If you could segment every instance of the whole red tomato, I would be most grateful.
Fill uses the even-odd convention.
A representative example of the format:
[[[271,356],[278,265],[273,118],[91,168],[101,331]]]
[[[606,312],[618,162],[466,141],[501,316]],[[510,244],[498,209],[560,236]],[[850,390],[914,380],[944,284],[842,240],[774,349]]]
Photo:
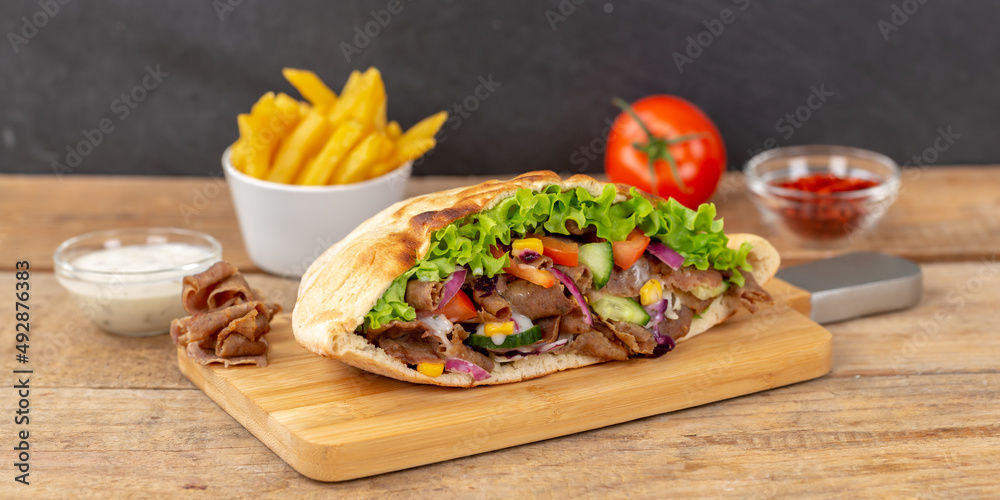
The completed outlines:
[[[698,205],[709,200],[716,188],[726,167],[725,147],[718,129],[707,115],[691,103],[679,97],[666,95],[653,95],[641,99],[630,106],[618,98],[614,102],[625,110],[616,119],[609,134],[605,156],[605,171],[612,182],[629,184],[665,198],[672,197],[687,207],[696,209]],[[678,183],[673,171],[678,173],[682,182]],[[655,175],[655,191],[650,178]],[[654,160],[651,170],[649,159],[651,156]],[[676,166],[675,170],[670,163],[671,158]],[[643,123],[637,123],[635,116]]]

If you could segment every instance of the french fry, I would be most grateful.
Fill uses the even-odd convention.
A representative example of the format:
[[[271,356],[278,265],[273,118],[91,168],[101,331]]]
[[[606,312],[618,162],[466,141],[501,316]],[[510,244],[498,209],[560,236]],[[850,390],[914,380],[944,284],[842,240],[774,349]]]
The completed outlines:
[[[235,169],[241,172],[245,173],[246,167],[246,143],[241,136],[231,145],[230,162]]]
[[[275,146],[279,139],[281,130],[272,130],[276,126],[283,130],[282,124],[288,117],[283,120],[271,120],[277,116],[277,108],[275,104],[275,96],[274,92],[268,92],[257,101],[253,106],[249,117],[242,115],[238,117],[238,125],[242,136],[246,137],[246,148],[245,173],[258,178],[264,178],[270,167],[270,160]]]
[[[424,154],[436,145],[434,137],[447,119],[447,112],[441,112],[424,119],[405,132],[397,121],[387,121],[387,99],[384,82],[378,68],[371,67],[363,72],[352,71],[339,96],[312,71],[284,67],[283,75],[298,91],[306,101],[299,101],[284,93],[267,92],[253,105],[249,114],[238,115],[240,137],[233,143],[230,159],[234,167],[252,176],[273,182],[318,185],[333,183],[351,183],[382,175]]]
[[[252,105],[250,115],[259,115],[264,112],[265,108],[269,109],[274,107],[276,95],[274,92],[267,92],[258,99],[259,100]]]
[[[361,123],[350,121],[343,124],[336,129],[318,155],[309,162],[297,180],[297,184],[310,185],[324,185],[328,184],[337,168],[345,158],[364,136],[366,129]]]
[[[436,141],[432,138],[415,139],[405,143],[401,141],[397,144],[397,148],[395,158],[398,162],[398,164],[402,164],[420,157],[436,145]]]
[[[310,114],[313,108],[309,103],[303,102],[298,102],[298,114],[301,118],[305,118],[306,116]]]
[[[442,111],[420,121],[405,132],[399,140],[400,144],[426,138],[433,138],[447,119],[447,112]]]
[[[263,132],[264,126],[268,116],[272,116],[275,111],[273,94],[265,95],[253,106],[250,115],[239,115],[237,121],[241,136],[244,140],[245,146],[244,172],[254,177],[261,178],[267,173],[270,161],[270,153],[273,149],[272,144],[277,142],[277,134],[273,132]]]
[[[386,128],[385,135],[395,143],[390,155],[373,165],[369,170],[369,174],[366,178],[378,177],[395,169],[409,161],[417,159],[435,146],[436,142],[433,136],[443,123],[447,116],[446,112],[441,112],[422,121],[410,129],[407,141],[402,140],[403,135],[399,124],[394,121],[389,123]],[[430,137],[422,137],[423,134],[430,134]]]
[[[365,73],[361,75],[348,102],[343,106],[336,106],[331,113],[331,120],[335,126],[353,119],[373,129],[382,130],[376,127],[380,121],[379,114],[383,113],[386,99],[384,85],[379,70],[370,67]],[[341,101],[347,101],[348,97],[342,97]]]
[[[394,159],[397,166],[420,157],[436,145],[434,137],[444,123],[447,118],[447,112],[442,111],[417,123],[400,136],[396,141]]]
[[[316,74],[310,71],[291,68],[284,68],[282,71],[283,75],[314,108],[319,112],[324,114],[327,113],[337,100],[336,94],[329,88],[324,83]]]
[[[378,177],[394,170],[402,165],[406,162],[401,163],[394,155],[390,154],[388,158],[381,160],[372,166],[369,170],[369,175],[365,178],[368,179]]]
[[[274,98],[274,104],[278,111],[283,114],[294,115],[299,115],[301,107],[300,104],[305,104],[283,93],[277,93]]]
[[[381,77],[381,73],[375,68],[369,68],[365,74],[368,80],[368,85],[364,88],[364,92],[360,98],[357,107],[354,109],[353,118],[363,124],[369,125],[372,129],[382,131],[385,127],[386,95],[383,81]]]
[[[382,133],[374,132],[361,141],[351,152],[334,174],[333,180],[335,184],[359,182],[367,178],[367,174],[371,166],[380,161],[392,148],[392,141]]]
[[[273,167],[268,175],[267,180],[274,182],[291,183],[297,176],[306,161],[316,155],[323,146],[329,137],[332,129],[328,119],[319,113],[312,111],[281,144],[275,157]]]
[[[330,121],[336,126],[347,119],[350,115],[350,113],[356,105],[361,85],[365,82],[362,74],[355,69],[350,75],[341,92],[340,96],[329,112]]]
[[[390,121],[385,128],[385,132],[387,136],[395,142],[402,136],[402,131],[401,127],[398,122],[394,121]]]
[[[234,143],[231,147],[230,162],[238,171],[246,173],[246,169],[247,159],[250,154],[250,144],[253,134],[249,123],[252,115],[247,114],[240,114],[237,118],[238,129],[240,133],[240,137]]]
[[[353,70],[349,75],[347,81],[346,81],[341,93],[342,96],[349,94],[354,93],[358,90],[357,86],[359,85],[361,81],[362,73],[357,70]]]
[[[380,86],[382,90],[381,102],[374,119],[374,126],[376,130],[383,131],[386,129],[387,125],[386,123],[387,119],[387,97],[385,93],[384,84],[380,78]]]
[[[300,121],[298,102],[285,94],[276,94],[268,92],[252,108],[249,119],[244,118],[242,124],[238,121],[242,135],[247,135],[246,174],[265,180],[270,171],[272,159],[282,137],[288,134]]]

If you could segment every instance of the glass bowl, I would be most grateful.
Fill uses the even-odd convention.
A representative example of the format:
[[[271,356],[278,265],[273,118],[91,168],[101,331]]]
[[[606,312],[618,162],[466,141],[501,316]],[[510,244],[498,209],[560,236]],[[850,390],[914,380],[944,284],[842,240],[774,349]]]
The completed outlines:
[[[900,188],[900,173],[898,165],[891,159],[881,154],[854,147],[819,145],[778,148],[766,151],[750,159],[744,167],[744,171],[750,196],[767,224],[809,246],[827,248],[847,246],[876,227],[896,198]],[[796,180],[816,174],[826,174],[842,178],[846,177],[878,182],[874,186],[856,190],[827,193],[818,193],[779,186],[783,182]]]
[[[127,228],[92,232],[66,240],[56,250],[53,257],[56,277],[90,321],[103,330],[122,336],[141,337],[167,333],[172,319],[186,316],[181,300],[182,280],[184,276],[202,272],[221,259],[222,246],[215,238],[199,232],[173,228]]]

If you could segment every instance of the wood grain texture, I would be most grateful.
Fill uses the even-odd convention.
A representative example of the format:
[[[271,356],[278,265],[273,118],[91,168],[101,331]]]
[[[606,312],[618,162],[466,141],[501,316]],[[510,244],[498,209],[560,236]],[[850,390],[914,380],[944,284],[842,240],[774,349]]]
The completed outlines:
[[[430,494],[444,498],[502,498],[511,492],[496,485],[516,484],[522,496],[603,498],[607,497],[714,496],[768,498],[779,496],[916,497],[926,498],[991,497],[1000,469],[1000,444],[996,404],[1000,397],[996,303],[1000,298],[1000,278],[979,281],[983,263],[924,264],[925,286],[922,304],[908,311],[832,324],[834,368],[831,374],[808,382],[586,432],[441,463],[340,483],[319,483],[300,475],[179,374],[173,345],[163,336],[145,340],[157,344],[156,353],[144,353],[141,345],[92,330],[73,337],[73,342],[36,367],[32,393],[33,479],[31,495],[43,498],[184,496],[194,498],[241,497],[265,494],[297,497],[404,498]],[[34,273],[32,306],[45,326],[32,340],[34,353],[81,319],[51,275]],[[951,311],[940,333],[925,340],[913,336],[913,328],[934,318],[941,311]],[[14,369],[12,343],[0,343],[0,369]],[[970,297],[957,311],[947,298],[953,290],[965,290]],[[11,338],[12,318],[0,315],[0,335]],[[0,397],[0,413],[13,411],[14,399]],[[905,349],[908,354],[894,368],[888,357]],[[13,277],[0,273],[0,289],[11,289]],[[258,285],[264,276],[251,275],[251,283]],[[103,334],[109,342],[90,346]],[[5,418],[4,433],[15,429]],[[0,458],[12,459],[9,449]]]
[[[569,370],[520,383],[470,389],[458,389],[408,383],[375,375],[317,356],[299,346],[292,335],[289,314],[276,316],[269,334],[268,366],[264,368],[204,366],[194,363],[180,347],[177,352],[180,371],[300,473],[322,481],[342,481],[432,463],[570,434],[752,393],[815,378],[830,371],[831,335],[781,300],[752,316],[744,311],[658,359],[636,359]],[[806,293],[776,280],[775,294],[800,305]]]
[[[1000,471],[1000,436],[995,403],[1000,397],[1000,373],[923,376],[830,377],[554,439],[378,476],[337,483],[320,483],[301,476],[198,390],[44,389],[34,393],[33,406],[40,418],[34,425],[32,485],[24,488],[25,497],[50,498],[220,498],[247,497],[404,499],[432,495],[438,498],[601,498],[726,497],[733,498],[830,497],[989,498],[995,495],[996,478]],[[10,411],[10,397],[0,401],[4,412]],[[4,451],[0,458],[10,460],[11,451]]]
[[[1000,373],[1000,289],[1000,261],[993,257],[975,263],[922,265],[924,288],[921,302],[914,308],[864,319],[826,325],[834,335],[834,373],[842,376],[891,375],[917,375],[947,373]]]
[[[1000,247],[993,224],[1000,213],[997,186],[1000,169],[958,168],[927,171],[919,179],[903,176],[910,188],[890,211],[884,230],[896,227],[895,236],[868,243],[872,248],[931,261],[969,261],[924,264],[924,299],[915,309],[828,325],[833,335],[833,372],[813,381],[572,435],[407,470],[339,483],[321,483],[302,477],[183,377],[166,336],[138,341],[109,336],[87,325],[50,273],[32,273],[32,354],[39,353],[32,382],[32,486],[20,488],[23,497],[53,498],[248,497],[261,495],[300,498],[410,498],[431,495],[442,498],[561,497],[837,497],[994,498],[1000,470],[1000,411],[1000,336],[996,334],[1000,318],[1000,277],[993,257]],[[67,175],[61,188],[53,177],[0,175],[0,268],[11,269],[14,259],[29,258],[39,268],[65,235],[127,223],[184,225],[177,213],[153,212],[147,206],[172,207],[208,179],[106,178]],[[227,194],[218,194],[199,223],[215,227],[230,259],[242,250]],[[753,231],[738,220],[757,216],[736,194],[716,198],[730,228]],[[250,282],[266,289],[294,291],[296,283],[254,274]],[[409,188],[433,190],[473,179],[414,179]],[[0,366],[8,375],[15,366],[13,342],[0,342]],[[776,240],[788,261],[816,254]],[[0,337],[13,338],[13,317],[1,314]],[[0,290],[13,290],[13,273],[0,271]],[[0,399],[0,411],[9,416],[17,401],[9,395]],[[12,436],[15,428],[7,417],[0,426],[4,436]],[[6,441],[0,459],[12,464],[11,442]]]
[[[239,233],[228,189],[221,178],[122,177],[69,175],[59,178],[48,176],[0,175],[0,268],[10,269],[16,259],[30,258],[37,269],[52,269],[51,255],[59,243],[68,238],[92,230],[133,226],[171,226],[203,231],[216,237],[224,246],[226,258],[249,272],[256,269],[248,258]],[[876,232],[855,244],[854,249],[875,250],[907,257],[919,262],[973,260],[992,255],[1000,245],[1000,195],[994,186],[1000,185],[1000,167],[957,167],[904,170],[900,197]],[[773,232],[764,225],[746,193],[744,177],[738,173],[727,173],[713,200],[730,231],[760,234],[770,238],[788,265],[830,256],[836,252],[813,249]],[[480,182],[486,177],[414,177],[406,189],[409,196]]]

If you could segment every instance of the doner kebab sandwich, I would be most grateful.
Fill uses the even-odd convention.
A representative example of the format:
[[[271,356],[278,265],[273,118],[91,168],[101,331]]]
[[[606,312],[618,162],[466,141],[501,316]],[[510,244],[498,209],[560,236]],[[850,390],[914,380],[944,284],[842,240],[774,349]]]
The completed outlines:
[[[772,298],[759,286],[774,275],[781,259],[764,238],[747,234],[724,235],[722,220],[715,220],[715,205],[703,204],[696,211],[627,186],[601,182],[580,174],[565,179],[546,171],[412,198],[395,204],[370,219],[322,254],[303,276],[292,318],[296,341],[313,352],[381,375],[417,383],[462,387],[517,382],[567,369],[634,357],[656,357],[730,317],[740,306],[753,312]]]

